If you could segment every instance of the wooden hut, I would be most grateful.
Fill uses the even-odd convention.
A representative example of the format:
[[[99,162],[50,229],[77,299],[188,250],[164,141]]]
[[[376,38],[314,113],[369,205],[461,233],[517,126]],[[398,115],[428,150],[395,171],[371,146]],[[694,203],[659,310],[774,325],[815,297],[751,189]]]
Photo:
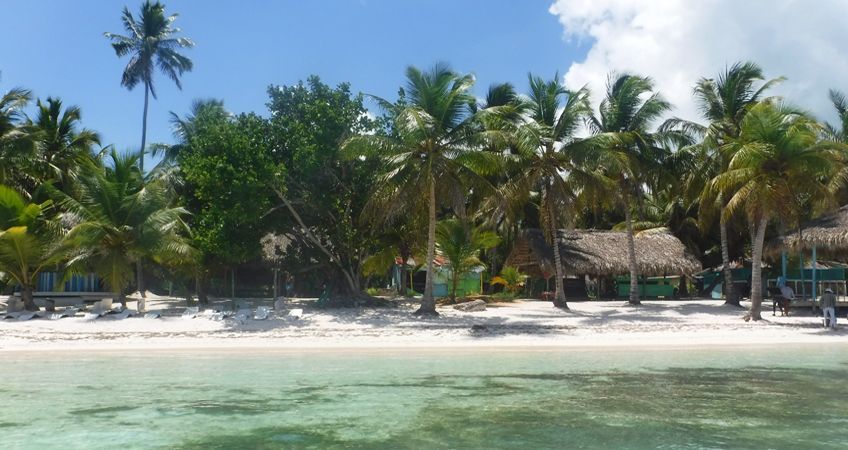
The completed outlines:
[[[596,230],[559,230],[558,239],[564,273],[569,276],[586,275],[597,277],[607,277],[629,273],[627,242],[626,232]],[[672,276],[691,275],[701,270],[701,264],[685,247],[681,241],[669,233],[663,232],[644,232],[636,235],[635,243],[638,271],[641,276]],[[554,252],[539,229],[529,229],[522,232],[518,237],[504,265],[516,267],[522,272],[534,278],[548,279],[555,276]]]
[[[844,263],[848,262],[848,204],[834,211],[802,225],[799,229],[793,230],[769,242],[765,250],[768,255],[781,255],[781,274],[798,297],[805,298],[810,297],[815,298],[826,288],[831,288],[842,298],[848,296],[848,270],[839,267],[820,270],[818,260],[822,256],[830,260]],[[787,252],[800,254],[800,267],[796,270],[790,270],[787,266]],[[776,287],[777,279],[766,279],[766,287]],[[810,259],[807,264],[804,260],[804,253],[809,251]]]

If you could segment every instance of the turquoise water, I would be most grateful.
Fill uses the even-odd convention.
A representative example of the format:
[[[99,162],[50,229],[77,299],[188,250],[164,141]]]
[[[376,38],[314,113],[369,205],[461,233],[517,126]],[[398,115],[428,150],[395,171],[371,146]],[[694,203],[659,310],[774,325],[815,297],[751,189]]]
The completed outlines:
[[[781,449],[848,448],[848,346],[775,349],[619,351],[576,350],[536,351],[479,351],[366,353],[206,352],[0,355],[0,449],[231,448],[388,448],[776,448]]]

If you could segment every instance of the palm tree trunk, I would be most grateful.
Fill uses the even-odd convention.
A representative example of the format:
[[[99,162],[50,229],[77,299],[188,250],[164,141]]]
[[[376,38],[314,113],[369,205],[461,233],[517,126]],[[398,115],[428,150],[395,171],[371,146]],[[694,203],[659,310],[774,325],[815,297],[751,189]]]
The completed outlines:
[[[740,302],[739,297],[735,291],[733,285],[732,275],[730,267],[729,252],[729,247],[727,233],[727,225],[724,218],[722,217],[719,224],[720,229],[721,245],[722,263],[723,267],[722,271],[725,279],[725,287],[724,291],[725,295],[725,304],[736,306],[740,306]]]
[[[142,177],[144,177],[144,161],[146,141],[146,133],[149,98],[149,81],[145,81],[145,91],[143,117],[142,136],[139,161],[139,165]],[[139,313],[140,312],[144,311],[146,307],[146,297],[144,285],[143,271],[141,258],[139,258],[136,263],[136,278],[138,290],[141,296],[138,306]]]
[[[21,286],[21,301],[22,299],[24,309],[28,311],[36,311],[40,310],[34,301],[33,290],[33,286],[28,283],[23,283]]]
[[[433,296],[434,259],[435,255],[435,238],[436,216],[435,181],[430,174],[429,187],[429,206],[428,229],[427,258],[427,268],[425,284],[425,288],[420,307],[415,313],[417,315],[438,315],[435,309],[435,300]]]
[[[555,283],[555,297],[553,303],[558,308],[568,309],[564,291],[563,278],[564,278],[563,269],[558,237],[558,227],[554,213],[552,210],[552,205],[548,204],[545,209],[547,210],[551,231],[553,238],[552,246],[554,251],[556,280]]]
[[[627,194],[624,195],[625,207],[625,215],[627,235],[628,255],[628,260],[630,275],[630,282],[629,303],[632,305],[641,305],[638,289],[638,268],[636,258],[634,236],[632,221],[632,215],[630,209],[629,198]]]
[[[755,236],[755,240],[753,243],[752,260],[751,297],[751,307],[750,316],[752,320],[761,320],[762,288],[762,257],[765,233],[768,222],[768,216],[763,216],[757,225]]]

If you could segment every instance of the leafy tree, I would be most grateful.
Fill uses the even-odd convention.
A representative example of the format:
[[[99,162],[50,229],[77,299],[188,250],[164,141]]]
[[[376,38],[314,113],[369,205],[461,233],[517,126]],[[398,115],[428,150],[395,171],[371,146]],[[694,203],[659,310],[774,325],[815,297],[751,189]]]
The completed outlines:
[[[185,214],[185,209],[170,206],[169,190],[163,183],[155,181],[145,182],[137,161],[138,155],[118,155],[113,149],[110,154],[111,165],[104,167],[89,165],[84,173],[80,176],[73,196],[54,189],[53,193],[64,210],[68,211],[67,219],[73,223],[67,237],[77,249],[68,263],[69,271],[74,272],[92,270],[102,278],[110,289],[117,294],[117,300],[126,306],[126,291],[131,282],[133,266],[140,258],[161,258],[171,254],[187,254],[189,249],[179,236],[179,232],[185,225],[182,218]],[[137,306],[140,311],[145,311],[145,302],[143,297]]]
[[[809,117],[772,100],[752,106],[742,121],[738,138],[728,142],[721,149],[730,156],[727,170],[715,177],[708,186],[714,195],[723,194],[728,200],[724,213],[728,216],[743,210],[751,223],[755,225],[752,258],[752,285],[750,318],[759,321],[762,298],[761,263],[766,228],[771,220],[793,217],[807,200],[820,207],[828,205],[832,198],[828,180],[844,163],[844,146],[828,141],[818,142],[822,127]]]
[[[462,276],[476,267],[482,265],[479,256],[479,252],[499,245],[500,238],[494,232],[482,230],[470,223],[454,219],[445,219],[438,223],[436,229],[436,240],[438,248],[450,263],[450,289],[449,294],[450,300],[454,302],[459,281]]]
[[[0,271],[5,272],[21,287],[21,297],[27,310],[38,310],[33,299],[33,294],[39,273],[47,267],[57,264],[67,255],[68,247],[60,226],[49,214],[52,205],[50,201],[39,203],[30,203],[14,190],[4,185],[0,185]]]
[[[393,121],[391,135],[364,135],[351,138],[346,145],[350,153],[368,158],[376,157],[382,162],[368,209],[387,218],[397,217],[412,208],[419,207],[422,199],[426,199],[428,215],[427,246],[427,272],[424,294],[416,314],[436,315],[433,293],[433,262],[435,251],[437,208],[439,204],[450,204],[461,218],[465,213],[465,194],[470,184],[476,184],[479,190],[488,186],[481,176],[497,171],[500,167],[496,154],[478,151],[484,137],[472,107],[476,102],[470,90],[474,82],[473,75],[458,75],[445,64],[438,64],[425,73],[414,67],[408,67],[404,103],[397,105],[381,100],[382,104],[390,110]]]
[[[321,271],[319,277],[345,280],[340,284],[329,283],[335,294],[342,294],[341,302],[351,301],[362,292],[362,265],[368,255],[373,253],[377,244],[372,228],[361,214],[375,180],[374,174],[379,162],[375,159],[351,159],[342,154],[341,145],[349,136],[377,132],[377,123],[367,115],[361,95],[354,95],[346,82],[331,88],[314,75],[305,81],[293,86],[271,86],[268,90],[269,99],[271,148],[274,161],[286,167],[285,176],[279,178],[280,189],[275,189],[280,205],[268,218],[269,225],[278,232],[291,233],[294,239],[284,262],[290,272]],[[303,260],[316,261],[317,267],[303,266]]]
[[[630,288],[629,303],[636,305],[640,304],[638,290],[638,269],[635,250],[632,212],[634,204],[641,200],[645,187],[649,187],[659,178],[661,163],[667,153],[660,143],[663,136],[650,130],[652,124],[670,109],[671,105],[658,93],[654,91],[654,83],[650,78],[627,74],[609,77],[606,95],[599,107],[599,115],[590,117],[589,125],[595,134],[606,142],[600,148],[599,161],[608,176],[616,186],[615,202],[624,211],[628,245],[628,262],[630,270]]]
[[[258,257],[260,253],[260,239],[265,234],[262,217],[272,206],[269,186],[283,173],[283,167],[273,161],[269,150],[267,121],[254,114],[232,115],[225,112],[220,104],[211,103],[196,110],[194,116],[183,119],[175,155],[181,186],[181,203],[191,214],[189,220],[192,231],[192,245],[199,253],[199,264],[202,269],[199,283],[201,302],[205,299],[205,277],[211,268],[218,266],[233,266]]]

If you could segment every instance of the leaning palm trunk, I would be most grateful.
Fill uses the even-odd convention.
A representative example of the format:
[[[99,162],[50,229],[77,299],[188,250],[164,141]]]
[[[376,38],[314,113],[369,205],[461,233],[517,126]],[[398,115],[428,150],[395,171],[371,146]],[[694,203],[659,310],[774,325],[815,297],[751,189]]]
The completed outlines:
[[[558,239],[558,230],[554,212],[553,213],[551,204],[547,208],[552,238],[552,246],[554,251],[556,280],[555,285],[555,297],[553,302],[554,306],[561,308],[568,309],[564,291],[563,278],[564,276],[560,249]]]
[[[146,141],[146,135],[148,108],[149,101],[148,97],[150,89],[149,85],[149,81],[145,81],[145,91],[143,117],[142,137],[140,150],[139,165],[142,177],[144,176],[144,160]],[[142,262],[140,258],[136,263],[136,275],[137,285],[141,298],[139,301],[137,309],[141,312],[145,310],[146,306],[146,297],[144,285]]]
[[[737,306],[740,306],[739,296],[735,293],[730,266],[729,253],[729,249],[727,233],[727,226],[725,221],[722,217],[719,224],[721,241],[721,249],[724,280],[725,290],[724,288],[725,298],[725,304]]]
[[[632,215],[630,209],[629,200],[625,194],[625,215],[627,235],[628,255],[628,262],[630,274],[630,282],[629,303],[632,305],[640,305],[641,303],[639,298],[638,285],[638,268],[636,259],[634,235],[632,223]]]
[[[435,300],[433,296],[433,286],[435,246],[436,210],[435,187],[435,181],[431,176],[429,182],[429,204],[427,258],[427,268],[424,292],[420,308],[414,313],[418,315],[437,315],[435,307]]]
[[[768,217],[763,217],[757,225],[752,254],[753,262],[752,260],[751,297],[751,305],[750,316],[752,320],[761,320],[762,290],[762,257],[765,233],[768,222]]]

